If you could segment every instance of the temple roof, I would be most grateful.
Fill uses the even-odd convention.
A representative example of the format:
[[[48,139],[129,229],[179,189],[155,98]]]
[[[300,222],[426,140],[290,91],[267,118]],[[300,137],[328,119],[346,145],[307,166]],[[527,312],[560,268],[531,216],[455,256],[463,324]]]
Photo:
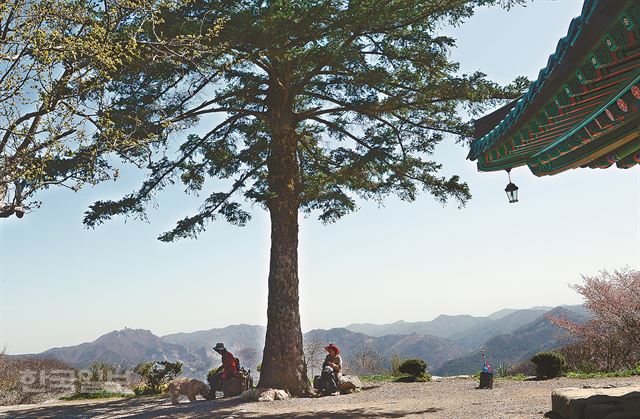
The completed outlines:
[[[478,161],[478,169],[482,171],[502,170],[527,165],[538,176],[555,174],[576,167],[608,167],[615,163],[619,168],[627,168],[640,163],[640,3],[636,0],[585,0],[581,15],[572,20],[567,35],[559,41],[555,52],[550,56],[546,67],[540,71],[538,77],[523,96],[488,115],[475,121],[475,138],[467,158]]]

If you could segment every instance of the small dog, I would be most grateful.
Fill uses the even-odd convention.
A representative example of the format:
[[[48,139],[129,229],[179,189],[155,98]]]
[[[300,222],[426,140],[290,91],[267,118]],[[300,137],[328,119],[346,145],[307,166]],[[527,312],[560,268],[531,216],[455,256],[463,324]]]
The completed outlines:
[[[178,399],[180,395],[186,395],[191,403],[196,402],[196,397],[198,394],[207,399],[209,395],[209,387],[201,381],[196,379],[183,378],[179,378],[172,381],[169,385],[167,390],[171,397],[171,403],[175,405],[179,404]]]

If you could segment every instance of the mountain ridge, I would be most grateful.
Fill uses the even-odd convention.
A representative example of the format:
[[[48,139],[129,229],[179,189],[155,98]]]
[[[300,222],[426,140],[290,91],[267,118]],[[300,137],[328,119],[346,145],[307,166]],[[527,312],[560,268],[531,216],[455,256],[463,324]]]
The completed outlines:
[[[361,374],[371,373],[371,367],[388,368],[391,357],[425,359],[434,373],[475,373],[479,348],[484,348],[494,359],[512,363],[528,355],[531,350],[548,349],[559,342],[553,335],[556,331],[545,320],[543,306],[529,309],[504,309],[484,317],[465,315],[440,315],[430,321],[414,322],[399,321],[384,324],[362,323],[328,329],[313,329],[304,334],[305,342],[319,342],[319,348],[330,341],[341,347],[348,367],[353,371]],[[185,376],[203,378],[208,370],[220,364],[219,356],[211,349],[218,342],[223,342],[241,361],[242,365],[255,371],[262,358],[266,328],[258,325],[238,324],[220,328],[174,333],[158,336],[146,329],[122,329],[105,333],[93,341],[66,347],[56,347],[31,356],[56,358],[76,368],[86,368],[96,361],[112,362],[123,368],[132,367],[141,361],[155,360],[182,361]],[[582,306],[560,306],[549,311],[582,321],[586,312]],[[355,330],[360,324],[384,335],[375,336]],[[511,344],[514,348],[512,357],[503,355]],[[313,372],[314,365],[321,360],[307,360]]]
[[[563,344],[561,337],[563,333],[562,329],[555,325],[547,318],[548,314],[558,317],[566,318],[575,322],[584,322],[587,318],[578,312],[564,307],[556,307],[540,316],[533,321],[522,326],[509,334],[497,335],[490,338],[476,351],[472,351],[465,355],[447,362],[433,372],[438,375],[449,375],[474,373],[479,370],[481,365],[480,350],[484,350],[488,357],[490,364],[496,367],[501,364],[508,366],[513,366],[528,359],[537,352],[555,349]]]

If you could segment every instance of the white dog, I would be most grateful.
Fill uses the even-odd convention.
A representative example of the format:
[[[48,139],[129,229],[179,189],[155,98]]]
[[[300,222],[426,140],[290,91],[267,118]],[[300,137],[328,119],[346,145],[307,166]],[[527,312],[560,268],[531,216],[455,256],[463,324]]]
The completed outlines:
[[[172,381],[169,385],[167,390],[171,397],[171,404],[179,404],[178,399],[180,395],[186,395],[191,403],[196,402],[196,397],[198,394],[203,397],[207,398],[209,394],[209,387],[203,382],[197,379],[179,378]]]

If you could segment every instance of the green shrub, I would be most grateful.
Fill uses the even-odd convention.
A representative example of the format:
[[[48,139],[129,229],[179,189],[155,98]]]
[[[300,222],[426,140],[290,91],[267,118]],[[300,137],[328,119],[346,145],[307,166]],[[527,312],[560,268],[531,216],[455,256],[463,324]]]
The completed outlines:
[[[536,376],[539,378],[554,378],[560,376],[564,371],[566,367],[566,360],[564,356],[555,352],[539,352],[531,358],[531,362],[536,365]]]
[[[420,377],[425,375],[428,364],[424,360],[418,359],[407,359],[401,363],[398,369],[399,373],[408,374],[415,377]]]
[[[144,393],[140,394],[136,393],[137,395],[148,394],[161,394],[163,386],[164,386],[176,377],[182,372],[182,363],[178,362],[159,361],[157,362],[152,361],[138,364],[134,369],[134,372],[140,375],[143,385],[137,389]]]
[[[160,394],[160,391],[153,390],[145,385],[141,385],[143,386],[136,387],[133,389],[134,393],[136,396],[140,396],[151,395]]]
[[[507,377],[511,368],[509,364],[504,363],[500,363],[497,368],[496,371],[499,377]]]
[[[587,361],[583,360],[584,361],[580,361],[576,367],[576,371],[578,372],[585,373],[594,373],[598,372],[598,368],[596,364],[595,363],[591,361]]]

